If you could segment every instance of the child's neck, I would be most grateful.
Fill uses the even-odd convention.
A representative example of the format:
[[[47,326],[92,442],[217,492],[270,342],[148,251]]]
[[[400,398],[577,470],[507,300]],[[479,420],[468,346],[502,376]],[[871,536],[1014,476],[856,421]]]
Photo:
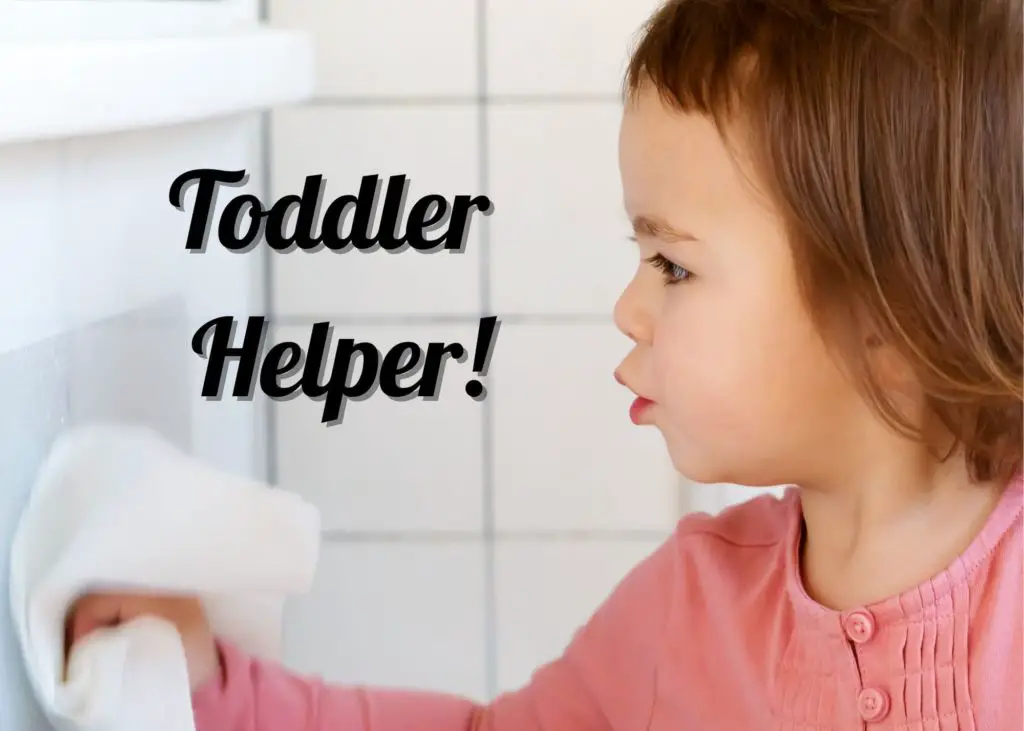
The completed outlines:
[[[964,551],[979,532],[1001,496],[1003,484],[973,484],[962,461],[955,458],[940,466],[909,468],[910,461],[876,464],[842,485],[831,485],[827,489],[805,488],[802,493],[805,529],[801,555],[802,573],[807,592],[821,604],[839,611],[876,602],[915,587],[944,570]]]

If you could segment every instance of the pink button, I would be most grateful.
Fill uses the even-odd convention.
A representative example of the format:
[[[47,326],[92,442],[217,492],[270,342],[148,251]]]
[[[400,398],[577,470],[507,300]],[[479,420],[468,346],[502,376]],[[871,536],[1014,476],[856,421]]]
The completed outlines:
[[[873,636],[875,632],[875,623],[871,613],[862,609],[851,612],[844,618],[843,623],[844,630],[851,641],[860,644],[868,642]]]
[[[868,688],[861,691],[858,698],[858,709],[862,719],[866,722],[878,722],[885,718],[889,711],[890,705],[889,697],[884,691],[872,688]]]

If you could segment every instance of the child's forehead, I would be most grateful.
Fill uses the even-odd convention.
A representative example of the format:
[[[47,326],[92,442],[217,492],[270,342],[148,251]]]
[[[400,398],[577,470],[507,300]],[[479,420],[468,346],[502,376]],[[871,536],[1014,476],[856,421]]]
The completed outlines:
[[[683,113],[661,102],[655,93],[625,105],[620,138],[619,158],[627,212],[648,212],[677,207],[700,207],[709,214],[738,204],[741,198],[751,197],[751,190],[744,184],[745,174],[737,164],[737,154],[743,154],[726,143],[713,121],[698,113]]]

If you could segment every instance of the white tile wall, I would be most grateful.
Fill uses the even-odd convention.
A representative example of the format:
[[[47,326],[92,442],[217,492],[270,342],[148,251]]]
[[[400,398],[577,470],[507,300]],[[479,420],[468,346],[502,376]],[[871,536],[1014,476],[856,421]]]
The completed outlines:
[[[327,427],[321,424],[322,404],[301,396],[278,405],[276,423],[279,480],[283,487],[291,488],[321,508],[324,529],[371,532],[418,531],[457,531],[482,533],[482,501],[481,408],[463,392],[464,383],[471,375],[467,366],[449,361],[437,401],[393,402],[379,392],[366,401],[349,403],[341,423]],[[394,325],[360,326],[337,324],[333,338],[353,338],[375,344],[382,352],[407,339],[425,346],[428,342],[459,342],[471,349],[477,332],[470,326],[433,325],[415,326]],[[309,326],[277,328],[277,339],[308,344]],[[333,367],[333,357],[326,368]]]
[[[494,358],[494,484],[498,530],[518,531],[547,530],[660,530],[670,528],[679,517],[678,489],[661,437],[654,429],[634,427],[627,414],[633,396],[613,380],[613,371],[628,350],[628,341],[609,324],[511,325],[503,327]]]
[[[487,39],[488,89],[495,94],[511,94],[614,95],[619,93],[630,44],[640,26],[660,3],[650,0],[620,0],[598,4],[588,0],[487,0]]]
[[[502,691],[513,690],[525,684],[536,669],[557,657],[586,618],[590,616],[607,597],[622,578],[658,546],[654,541],[601,540],[595,541],[567,541],[500,543],[496,549],[498,687]]]
[[[525,313],[610,313],[621,289],[629,282],[638,260],[634,245],[626,239],[631,232],[623,206],[617,159],[618,130],[621,114],[620,104],[609,102],[492,107],[488,110],[489,130],[490,189],[497,208],[490,224],[493,300],[496,312]]]
[[[406,210],[421,196],[437,192],[450,200],[457,194],[475,195],[481,192],[476,112],[469,106],[409,107],[392,108],[311,107],[283,112],[275,118],[274,179],[275,196],[301,193],[304,177],[321,173],[325,178],[324,210],[331,199],[358,192],[361,177],[372,173],[385,177],[404,173],[410,181]],[[440,252],[425,254],[410,250],[399,254],[325,251],[314,253],[295,251],[275,256],[274,297],[278,313],[290,315],[389,315],[415,313],[477,313],[480,308],[479,290],[480,220],[471,226],[464,253]]]
[[[324,508],[326,550],[314,596],[292,607],[286,644],[292,663],[347,682],[418,686],[488,697],[523,681],[537,664],[557,654],[612,586],[668,533],[680,513],[679,486],[658,433],[633,427],[626,416],[630,397],[611,376],[629,346],[610,324],[614,301],[638,262],[628,241],[617,168],[618,92],[629,40],[653,7],[653,0],[598,3],[567,0],[429,0],[423,2],[270,0],[273,23],[314,30],[320,40],[318,102],[275,115],[272,141],[275,196],[298,192],[306,175],[324,173],[329,198],[354,191],[362,174],[409,174],[413,193],[488,194],[495,204],[492,217],[475,220],[465,255],[291,253],[272,257],[276,333],[301,341],[316,320],[336,320],[336,336],[364,337],[384,346],[399,340],[472,339],[480,316],[494,314],[503,320],[488,380],[489,397],[477,404],[464,395],[466,365],[451,366],[438,403],[393,403],[379,395],[351,405],[342,425],[321,426],[318,405],[302,397],[274,405],[278,479]]]
[[[401,542],[328,544],[324,548],[312,594],[289,605],[286,614],[286,663],[301,671],[318,674],[336,682],[389,685],[454,692],[482,700],[486,695],[484,604],[484,551],[479,542],[459,544]]]
[[[369,97],[474,95],[477,91],[478,79],[476,57],[477,0],[327,0],[269,0],[270,15],[275,25],[312,31],[316,46],[318,73],[318,93],[325,97]]]

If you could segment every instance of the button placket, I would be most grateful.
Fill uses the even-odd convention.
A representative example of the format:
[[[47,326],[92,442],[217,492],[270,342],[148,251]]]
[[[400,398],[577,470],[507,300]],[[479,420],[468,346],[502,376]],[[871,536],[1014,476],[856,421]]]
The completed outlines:
[[[877,630],[876,620],[867,608],[859,608],[844,615],[841,620],[842,630],[848,641],[852,643],[855,657],[869,651],[865,646],[876,636]],[[888,716],[891,704],[889,695],[883,688],[866,685],[859,692],[857,698],[857,710],[864,723],[878,723]]]

